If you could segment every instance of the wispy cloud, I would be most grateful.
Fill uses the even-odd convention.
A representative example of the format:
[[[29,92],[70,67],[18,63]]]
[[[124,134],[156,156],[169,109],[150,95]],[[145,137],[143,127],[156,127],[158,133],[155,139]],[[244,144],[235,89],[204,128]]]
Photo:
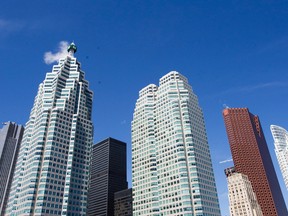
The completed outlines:
[[[235,93],[246,92],[250,92],[262,89],[269,88],[282,87],[286,87],[288,86],[288,82],[271,82],[267,83],[262,83],[254,85],[248,86],[244,86],[232,88],[222,92],[221,94],[228,94]]]
[[[232,162],[234,160],[231,158],[229,159],[227,159],[219,162],[220,164],[225,163]]]
[[[63,58],[67,56],[67,50],[69,43],[66,41],[61,41],[58,46],[58,51],[55,53],[51,53],[53,52],[49,51],[44,54],[44,61],[46,64],[50,64],[54,62],[56,62],[61,58]]]
[[[0,19],[0,30],[3,34],[4,32],[7,33],[15,31],[18,31],[24,28],[25,26],[25,22],[21,21],[13,20],[4,19]]]
[[[285,37],[282,37],[265,44],[257,49],[252,53],[251,53],[252,55],[265,53],[269,52],[270,53],[276,50],[283,49],[287,49],[288,45],[288,38],[287,36],[283,36]]]

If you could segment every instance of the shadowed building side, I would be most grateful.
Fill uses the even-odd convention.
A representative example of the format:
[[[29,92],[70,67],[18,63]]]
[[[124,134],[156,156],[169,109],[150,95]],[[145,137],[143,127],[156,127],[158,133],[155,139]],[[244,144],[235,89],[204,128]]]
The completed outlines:
[[[23,135],[24,127],[16,124],[12,122],[4,123],[4,127],[0,131],[0,216],[4,215],[5,210],[11,184],[14,172],[16,162],[18,154],[19,148]]]
[[[132,188],[129,188],[115,193],[114,196],[114,216],[131,216],[133,215],[132,200]]]
[[[120,141],[112,138],[108,138],[94,145],[93,146],[92,159],[90,175],[90,183],[88,197],[88,208],[87,215],[92,216],[96,215],[99,216],[114,216],[114,193],[122,190],[127,189],[127,179],[126,174],[127,170],[126,165],[126,143]]]

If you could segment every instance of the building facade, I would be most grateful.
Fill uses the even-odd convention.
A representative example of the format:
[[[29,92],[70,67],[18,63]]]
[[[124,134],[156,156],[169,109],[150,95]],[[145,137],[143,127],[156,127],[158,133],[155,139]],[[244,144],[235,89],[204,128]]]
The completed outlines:
[[[45,79],[39,86],[30,115],[29,119],[27,123],[20,148],[6,211],[6,215],[12,216],[17,215],[86,215],[86,211],[89,175],[90,155],[93,139],[93,129],[91,117],[92,113],[92,98],[93,94],[89,87],[89,83],[84,77],[84,73],[81,69],[81,65],[74,56],[77,47],[72,43],[68,48],[68,52],[67,57],[59,60],[58,64],[53,66],[52,72],[48,72]]]
[[[126,174],[127,170],[126,165],[126,143],[112,138],[108,138],[94,145],[93,144],[90,183],[89,189],[88,204],[88,215],[91,216],[97,215],[98,216],[114,216],[114,193],[122,190],[127,189],[127,179]]]
[[[24,127],[15,123],[11,122],[6,122],[3,127],[0,131],[0,216],[4,215],[5,210],[11,184],[12,178],[13,178],[14,170],[18,154],[19,148],[23,135]]]
[[[278,215],[279,216],[288,215],[287,210],[279,184],[268,148],[262,129],[260,122],[259,117],[251,114],[247,108],[228,108],[223,111],[224,120],[236,172],[246,175],[251,183],[254,191],[256,195],[264,216]]]
[[[288,131],[283,128],[279,126],[273,125],[271,125],[270,128],[274,141],[275,151],[280,168],[286,187],[287,191],[288,189]]]
[[[257,200],[257,198],[253,190],[251,183],[246,175],[239,173],[236,172],[234,166],[233,168],[229,168],[225,169],[225,173],[227,178],[229,198],[230,208],[230,216],[240,216],[238,215],[247,216],[263,216],[263,214],[260,206]]]
[[[129,188],[115,193],[114,196],[114,216],[131,216],[133,215],[132,200],[132,188]]]
[[[133,215],[154,216],[162,215],[185,216],[195,216],[199,215],[214,216],[220,215],[219,206],[213,170],[210,155],[203,114],[198,102],[197,96],[193,92],[186,77],[177,72],[173,71],[161,78],[159,87],[153,84],[151,84],[141,90],[135,107],[132,124],[132,177],[133,199]]]

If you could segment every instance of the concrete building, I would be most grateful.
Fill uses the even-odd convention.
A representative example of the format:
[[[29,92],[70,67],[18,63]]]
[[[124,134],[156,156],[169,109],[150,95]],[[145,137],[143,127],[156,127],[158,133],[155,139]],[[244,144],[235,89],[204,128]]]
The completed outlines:
[[[92,109],[92,98],[93,94],[89,87],[89,83],[84,77],[84,73],[81,69],[81,65],[74,56],[77,49],[73,42],[68,48],[68,52],[66,57],[59,60],[58,64],[54,65],[52,71],[47,73],[44,81],[39,85],[38,92],[35,98],[28,122],[26,124],[25,130],[20,148],[6,211],[6,215],[12,216],[21,215],[86,215],[86,210],[89,176],[90,154],[93,140]]]
[[[18,154],[19,148],[23,135],[24,127],[15,123],[11,122],[6,122],[3,127],[0,131],[0,216],[4,215],[5,210],[11,184],[12,178],[13,178],[14,170]]]
[[[261,208],[263,215],[266,216],[276,215],[281,216],[288,215],[287,209],[283,197],[279,184],[268,148],[258,116],[256,116],[249,112],[248,108],[228,108],[223,110],[223,115],[227,133],[236,172],[246,175],[251,183]]]
[[[114,216],[114,193],[122,190],[127,188],[127,179],[126,174],[127,170],[126,165],[126,143],[112,138],[108,138],[94,145],[93,146],[90,182],[88,200],[88,215],[91,216],[97,215],[98,216]]]
[[[202,110],[199,105],[197,97],[193,92],[186,77],[177,72],[172,71],[161,78],[159,87],[153,84],[148,85],[139,92],[139,96],[135,107],[132,124],[132,171],[133,205],[133,215],[158,216],[158,215],[189,216],[194,215],[219,216],[220,212],[214,176]]]
[[[230,216],[240,216],[238,215],[247,216],[263,216],[263,214],[260,206],[257,200],[257,198],[252,188],[251,182],[249,180],[247,176],[241,173],[239,173],[235,172],[235,168],[234,167],[225,169],[225,173],[227,177],[228,187],[229,198],[230,208]]]
[[[115,193],[114,196],[114,216],[131,216],[133,215],[132,200],[132,188],[128,189],[126,189]]]
[[[286,187],[287,191],[288,189],[288,131],[283,128],[279,126],[273,125],[270,126],[270,127],[274,141],[275,151],[280,168]]]

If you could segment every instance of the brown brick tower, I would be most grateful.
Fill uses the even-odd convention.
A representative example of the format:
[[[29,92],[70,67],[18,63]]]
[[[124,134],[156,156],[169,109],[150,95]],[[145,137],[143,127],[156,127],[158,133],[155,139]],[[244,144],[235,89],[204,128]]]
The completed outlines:
[[[234,163],[236,171],[247,175],[252,184],[253,189],[256,194],[258,201],[265,216],[281,216],[288,215],[287,209],[283,197],[267,145],[261,126],[259,118],[249,112],[248,108],[228,108],[223,111],[224,120]]]

